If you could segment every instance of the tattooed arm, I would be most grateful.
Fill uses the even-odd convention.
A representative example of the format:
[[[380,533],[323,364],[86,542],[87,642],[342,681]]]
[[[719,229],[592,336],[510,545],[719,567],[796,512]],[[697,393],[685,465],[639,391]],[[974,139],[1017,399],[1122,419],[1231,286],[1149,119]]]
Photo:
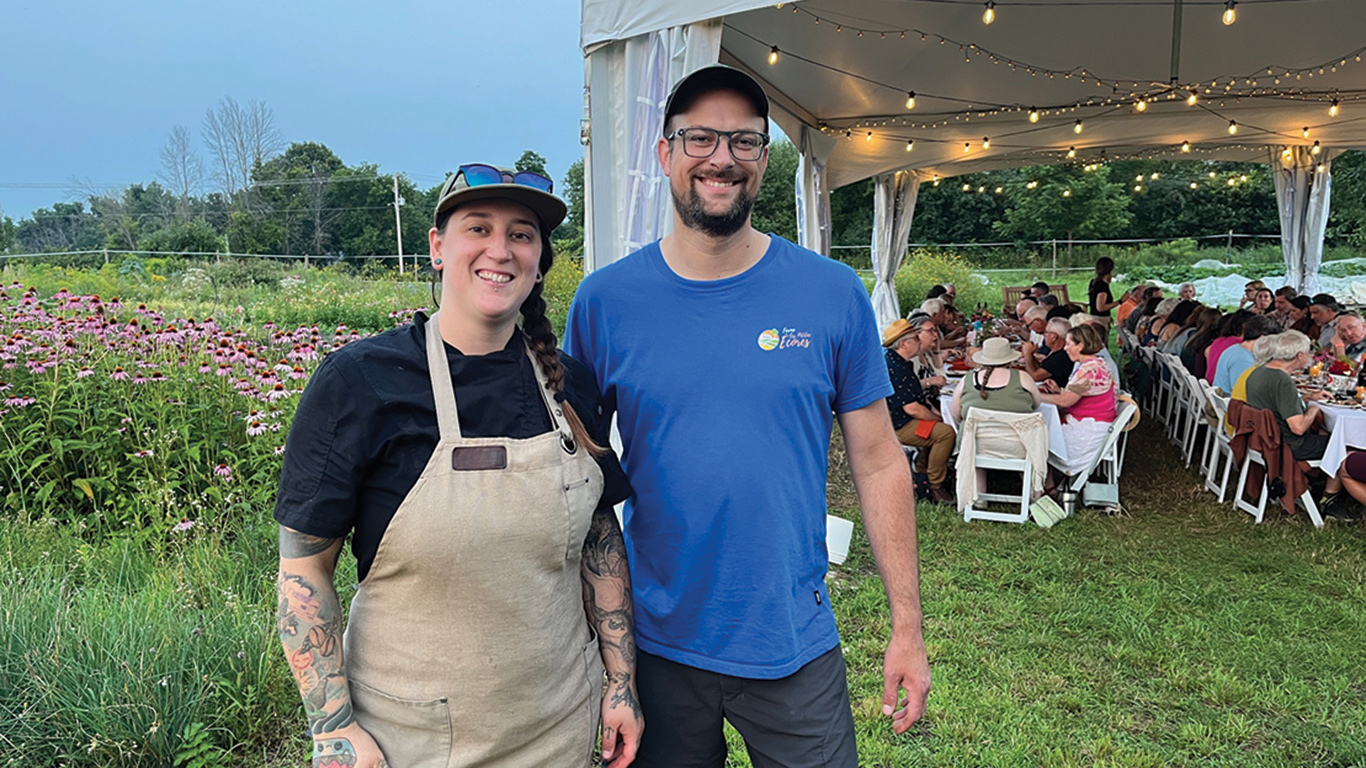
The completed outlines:
[[[314,742],[311,768],[383,768],[387,765],[377,744],[355,721],[345,671],[342,644],[341,609],[333,580],[337,561],[343,540],[311,536],[281,525],[279,533],[280,567],[278,578],[278,599],[277,626],[289,665],[299,687]]]
[[[632,591],[624,543],[620,526],[611,505],[595,511],[583,548],[581,572],[585,609],[590,625],[597,631],[602,659],[608,676],[607,691],[602,703],[603,728],[602,751],[609,768],[626,768],[634,759],[644,726],[635,686],[636,652],[634,637]]]

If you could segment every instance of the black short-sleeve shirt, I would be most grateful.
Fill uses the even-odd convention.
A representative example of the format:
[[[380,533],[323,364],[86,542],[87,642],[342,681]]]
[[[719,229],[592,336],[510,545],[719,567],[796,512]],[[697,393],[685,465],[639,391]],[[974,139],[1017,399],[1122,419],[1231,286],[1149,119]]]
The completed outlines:
[[[1048,372],[1050,378],[1054,380],[1061,389],[1066,387],[1075,366],[1074,362],[1064,349],[1059,349],[1046,356],[1040,365]]]
[[[1088,309],[1092,316],[1111,317],[1111,310],[1107,309],[1103,311],[1099,310],[1100,296],[1104,297],[1104,303],[1109,303],[1113,301],[1109,283],[1100,278],[1093,278],[1088,288],[1089,305]]]
[[[893,429],[899,429],[911,421],[912,417],[904,411],[904,405],[911,403],[925,403],[925,394],[912,363],[904,359],[893,349],[887,349],[886,356],[890,380],[894,390],[893,394],[887,398]]]
[[[310,535],[340,539],[353,531],[352,548],[358,562],[358,580],[364,580],[387,526],[427,463],[440,437],[426,356],[426,317],[419,312],[412,324],[351,343],[329,354],[311,377],[291,423],[274,517],[280,524]],[[516,331],[504,349],[485,355],[467,356],[446,345],[463,437],[507,437],[521,440],[551,431],[552,421],[540,394],[521,331]],[[609,447],[610,414],[605,415],[593,375],[581,363],[561,353],[566,371],[564,393],[596,443]],[[614,452],[597,459],[605,480],[600,505],[617,504],[633,493]],[[459,510],[458,499],[450,507]]]

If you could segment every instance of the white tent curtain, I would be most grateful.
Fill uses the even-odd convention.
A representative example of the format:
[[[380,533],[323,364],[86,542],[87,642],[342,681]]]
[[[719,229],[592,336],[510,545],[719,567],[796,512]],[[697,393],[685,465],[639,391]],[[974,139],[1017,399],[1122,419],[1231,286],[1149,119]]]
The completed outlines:
[[[1329,212],[1331,185],[1331,151],[1323,150],[1316,156],[1308,146],[1271,147],[1270,152],[1281,227],[1281,239],[1287,271],[1287,285],[1294,286],[1303,296],[1320,292],[1318,274],[1322,260],[1324,238]]]
[[[607,44],[593,51],[587,58],[589,132],[585,168],[585,272],[604,266],[667,234],[671,221],[667,180],[657,160],[656,145],[662,134],[663,110],[671,87],[690,71],[719,61],[722,19],[713,19],[679,27],[674,27]]]
[[[872,250],[872,266],[876,281],[871,298],[879,327],[885,327],[901,315],[894,279],[907,251],[908,240],[919,187],[919,176],[911,170],[879,175],[874,179],[874,212]]]
[[[830,255],[832,233],[830,191],[827,182],[826,169],[835,144],[834,139],[809,126],[803,125],[798,138],[799,163],[796,175],[796,202],[799,245],[826,256]]]

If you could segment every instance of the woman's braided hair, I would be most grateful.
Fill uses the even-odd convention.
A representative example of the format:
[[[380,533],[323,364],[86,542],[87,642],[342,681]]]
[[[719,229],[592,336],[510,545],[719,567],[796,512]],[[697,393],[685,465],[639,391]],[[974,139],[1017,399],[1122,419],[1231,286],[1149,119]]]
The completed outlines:
[[[564,415],[575,441],[595,456],[605,455],[609,449],[596,443],[590,436],[585,426],[564,394],[565,369],[558,350],[558,340],[546,312],[547,306],[543,296],[544,278],[554,265],[554,253],[549,234],[543,225],[539,226],[542,248],[538,268],[540,278],[519,309],[523,317],[522,331],[546,378],[546,386]],[[436,229],[443,234],[453,208],[443,213],[436,223]],[[439,273],[433,272],[433,292],[440,279]]]

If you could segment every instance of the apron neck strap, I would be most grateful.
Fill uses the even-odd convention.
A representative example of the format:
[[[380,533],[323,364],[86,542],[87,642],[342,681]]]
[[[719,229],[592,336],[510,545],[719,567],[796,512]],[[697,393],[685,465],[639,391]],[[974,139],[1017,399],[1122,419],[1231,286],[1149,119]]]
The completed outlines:
[[[439,311],[429,317],[425,327],[427,355],[430,379],[435,403],[440,439],[459,439],[461,435],[460,425],[448,360],[439,325]]]
[[[569,426],[560,403],[552,401],[547,384],[547,380],[537,357],[528,342],[525,347],[536,378],[537,388],[543,402],[548,410],[556,430],[561,435],[562,441],[566,446],[573,444],[572,431]]]

